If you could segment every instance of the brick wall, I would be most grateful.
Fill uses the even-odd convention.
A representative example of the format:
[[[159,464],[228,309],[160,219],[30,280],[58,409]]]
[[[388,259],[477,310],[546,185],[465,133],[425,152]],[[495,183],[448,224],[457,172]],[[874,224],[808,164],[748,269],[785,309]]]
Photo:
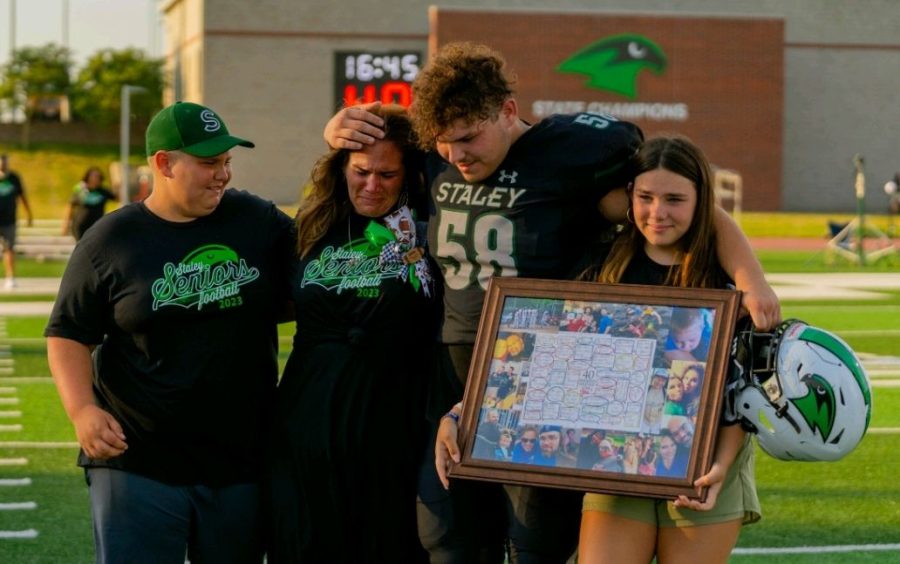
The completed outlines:
[[[438,10],[433,15],[433,39],[440,44],[454,40],[469,39],[487,43],[502,52],[518,78],[516,95],[522,116],[531,122],[547,114],[596,109],[624,111],[620,116],[641,126],[647,136],[662,132],[676,132],[689,136],[703,148],[711,162],[721,167],[736,170],[743,178],[745,210],[779,210],[781,203],[784,85],[783,20],[778,18],[741,18],[568,13],[564,14]],[[668,63],[659,75],[646,69],[638,72],[635,97],[587,86],[585,75],[558,72],[558,65],[577,52],[602,39],[621,34],[636,34],[652,41],[663,51]]]

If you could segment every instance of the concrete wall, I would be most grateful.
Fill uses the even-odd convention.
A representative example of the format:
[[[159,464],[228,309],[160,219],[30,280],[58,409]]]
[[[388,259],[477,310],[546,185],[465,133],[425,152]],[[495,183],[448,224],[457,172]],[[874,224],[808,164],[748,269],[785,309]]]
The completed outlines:
[[[427,0],[343,1],[339,6],[330,0],[169,0],[161,5],[165,8],[167,55],[172,70],[179,60],[181,98],[206,103],[222,113],[231,129],[258,142],[254,151],[236,150],[236,183],[283,203],[294,202],[315,158],[325,150],[320,130],[333,111],[333,51],[364,49],[380,50],[417,49],[426,52],[428,31]],[[866,157],[868,186],[867,208],[872,211],[885,210],[887,200],[881,187],[900,165],[900,104],[892,103],[900,89],[900,43],[896,29],[900,8],[895,0],[857,0],[851,3],[816,0],[682,0],[674,9],[668,0],[557,0],[553,12],[593,10],[619,13],[721,16],[759,16],[784,19],[784,107],[781,209],[797,211],[854,211],[852,155],[860,153]],[[453,1],[453,7],[541,10],[546,3],[535,0]],[[528,37],[522,37],[522,48],[528,48]]]

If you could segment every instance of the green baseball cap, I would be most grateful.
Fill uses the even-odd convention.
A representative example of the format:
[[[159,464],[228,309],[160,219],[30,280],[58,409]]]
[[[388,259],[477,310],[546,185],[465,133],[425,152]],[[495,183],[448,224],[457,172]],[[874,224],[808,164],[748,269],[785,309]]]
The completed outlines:
[[[213,111],[205,106],[188,102],[177,102],[160,111],[151,121],[146,131],[146,148],[147,156],[151,156],[158,151],[179,150],[197,157],[212,157],[223,153],[238,145],[251,148],[255,146],[253,142],[231,135],[222,119]]]

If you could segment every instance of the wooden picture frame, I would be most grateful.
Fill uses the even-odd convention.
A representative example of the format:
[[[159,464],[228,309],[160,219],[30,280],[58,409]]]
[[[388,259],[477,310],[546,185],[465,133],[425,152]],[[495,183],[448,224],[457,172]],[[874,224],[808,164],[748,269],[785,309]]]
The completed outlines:
[[[692,485],[711,465],[719,423],[723,389],[740,296],[738,291],[513,278],[492,278],[487,291],[467,383],[460,426],[461,462],[450,470],[453,477],[596,492],[671,499],[681,494],[705,500],[706,491]]]

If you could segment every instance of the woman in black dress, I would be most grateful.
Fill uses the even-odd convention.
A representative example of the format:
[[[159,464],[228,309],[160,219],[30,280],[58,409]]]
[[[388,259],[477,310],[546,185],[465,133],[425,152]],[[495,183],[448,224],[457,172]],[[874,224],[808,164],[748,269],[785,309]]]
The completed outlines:
[[[425,444],[425,381],[436,335],[437,303],[431,267],[424,252],[425,225],[415,223],[415,209],[423,204],[422,158],[403,108],[386,106],[379,111],[385,122],[385,138],[358,151],[333,150],[319,160],[312,174],[312,187],[298,213],[298,256],[290,283],[298,323],[293,348],[280,384],[275,430],[270,460],[271,539],[268,562],[420,562],[424,556],[416,532],[416,474]]]

